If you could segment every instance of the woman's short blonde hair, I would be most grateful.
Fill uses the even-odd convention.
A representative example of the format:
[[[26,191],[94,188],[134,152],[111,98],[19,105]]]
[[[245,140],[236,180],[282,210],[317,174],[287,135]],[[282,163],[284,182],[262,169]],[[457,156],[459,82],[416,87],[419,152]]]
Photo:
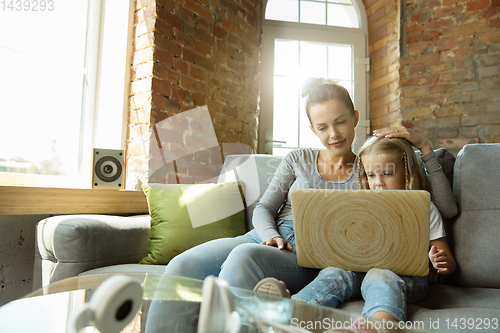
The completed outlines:
[[[400,161],[403,163],[405,170],[405,189],[410,190],[426,190],[425,179],[418,163],[417,158],[411,144],[407,140],[398,138],[370,137],[363,144],[358,153],[357,167],[358,181],[358,188],[363,189],[367,189],[369,188],[367,176],[362,161],[362,157],[369,154],[381,154],[390,156],[396,161]]]

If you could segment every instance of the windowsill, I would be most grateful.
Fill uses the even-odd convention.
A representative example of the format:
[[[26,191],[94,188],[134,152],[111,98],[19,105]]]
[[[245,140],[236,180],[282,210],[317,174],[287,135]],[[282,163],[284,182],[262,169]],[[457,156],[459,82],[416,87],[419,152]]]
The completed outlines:
[[[106,190],[53,188],[35,187],[5,186],[0,186],[0,215],[19,215],[44,214],[148,214],[148,209],[146,197],[142,191]]]

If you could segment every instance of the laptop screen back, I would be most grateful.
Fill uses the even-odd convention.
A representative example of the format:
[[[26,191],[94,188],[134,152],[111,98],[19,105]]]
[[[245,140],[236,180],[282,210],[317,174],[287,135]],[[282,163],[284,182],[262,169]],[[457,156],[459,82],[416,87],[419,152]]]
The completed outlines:
[[[296,241],[296,250],[299,266],[317,268],[336,267],[351,271],[367,272],[372,268],[388,269],[397,274],[424,276],[428,274],[428,261],[430,222],[430,195],[427,191],[407,190],[314,190],[295,190],[291,192],[292,209]]]

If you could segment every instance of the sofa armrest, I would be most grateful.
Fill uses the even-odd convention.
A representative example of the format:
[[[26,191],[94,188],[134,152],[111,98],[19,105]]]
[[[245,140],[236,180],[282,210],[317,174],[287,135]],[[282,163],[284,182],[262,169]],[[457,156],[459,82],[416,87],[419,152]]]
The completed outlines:
[[[85,271],[96,268],[116,264],[137,263],[146,255],[150,232],[150,215],[142,215],[127,217],[99,215],[66,215],[47,218],[39,222],[36,229],[35,254],[33,288],[37,289],[59,280],[75,276]]]

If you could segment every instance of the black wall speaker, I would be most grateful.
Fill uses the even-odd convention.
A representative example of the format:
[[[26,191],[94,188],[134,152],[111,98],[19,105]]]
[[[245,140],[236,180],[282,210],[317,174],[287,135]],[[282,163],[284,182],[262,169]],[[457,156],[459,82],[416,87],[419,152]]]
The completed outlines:
[[[92,188],[101,189],[123,189],[124,185],[123,179],[124,177],[124,154],[123,150],[115,150],[92,148],[92,166],[93,164]]]

